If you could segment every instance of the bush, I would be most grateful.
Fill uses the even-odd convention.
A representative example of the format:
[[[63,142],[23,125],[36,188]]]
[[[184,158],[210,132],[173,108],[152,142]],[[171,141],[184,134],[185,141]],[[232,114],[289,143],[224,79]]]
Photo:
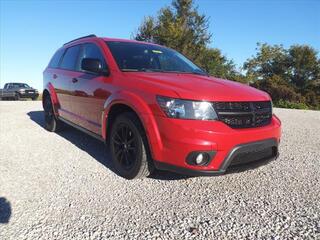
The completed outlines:
[[[282,108],[299,109],[309,109],[309,108],[305,103],[299,102],[292,102],[285,100],[278,100],[280,101],[274,102],[274,106],[277,107]]]

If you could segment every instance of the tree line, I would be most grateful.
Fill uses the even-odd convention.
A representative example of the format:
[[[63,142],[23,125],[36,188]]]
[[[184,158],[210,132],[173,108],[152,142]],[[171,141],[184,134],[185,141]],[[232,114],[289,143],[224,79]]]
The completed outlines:
[[[245,61],[242,68],[238,69],[232,60],[223,55],[219,49],[209,47],[213,35],[208,31],[209,25],[209,18],[203,14],[199,13],[197,8],[194,4],[193,0],[173,0],[171,6],[167,6],[161,9],[157,16],[151,16],[145,17],[138,29],[133,35],[134,39],[142,41],[152,42],[172,48],[182,53],[210,74],[216,77],[224,78],[245,83],[269,93],[273,100],[274,105],[280,107],[293,108],[316,109],[320,110],[320,60],[317,52],[313,47],[306,45],[295,45],[285,48],[281,45],[270,45],[266,43],[258,43],[256,49],[256,54]]]

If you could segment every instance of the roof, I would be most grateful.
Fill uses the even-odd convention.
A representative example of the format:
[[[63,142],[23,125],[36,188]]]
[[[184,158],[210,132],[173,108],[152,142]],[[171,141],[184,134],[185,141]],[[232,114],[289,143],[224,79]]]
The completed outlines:
[[[92,34],[90,35],[85,36],[78,38],[77,38],[68,42],[64,44],[64,46],[85,39],[95,38],[100,39],[104,41],[108,41],[123,42],[128,42],[144,44],[156,45],[159,46],[159,45],[154,43],[148,42],[139,41],[135,40],[125,39],[116,38],[102,37],[97,37],[96,35]]]

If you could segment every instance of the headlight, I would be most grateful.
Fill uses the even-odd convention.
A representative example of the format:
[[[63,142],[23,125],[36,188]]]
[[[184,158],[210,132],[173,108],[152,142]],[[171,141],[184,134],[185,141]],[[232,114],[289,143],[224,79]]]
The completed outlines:
[[[203,101],[194,101],[178,99],[171,98],[159,96],[157,96],[157,99],[158,103],[167,116],[171,118],[189,119],[202,120],[213,120],[217,119],[217,115],[211,103]]]
[[[20,89],[19,92],[24,93],[25,91],[25,89]]]

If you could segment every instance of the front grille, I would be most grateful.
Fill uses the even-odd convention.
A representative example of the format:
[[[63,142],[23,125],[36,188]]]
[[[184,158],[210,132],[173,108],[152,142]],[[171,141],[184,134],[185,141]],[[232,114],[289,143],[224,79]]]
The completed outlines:
[[[260,101],[258,102],[217,102],[213,103],[213,107],[217,113],[219,120],[225,123],[233,128],[245,128],[258,127],[267,125],[271,122],[272,112],[272,106],[270,101]]]

